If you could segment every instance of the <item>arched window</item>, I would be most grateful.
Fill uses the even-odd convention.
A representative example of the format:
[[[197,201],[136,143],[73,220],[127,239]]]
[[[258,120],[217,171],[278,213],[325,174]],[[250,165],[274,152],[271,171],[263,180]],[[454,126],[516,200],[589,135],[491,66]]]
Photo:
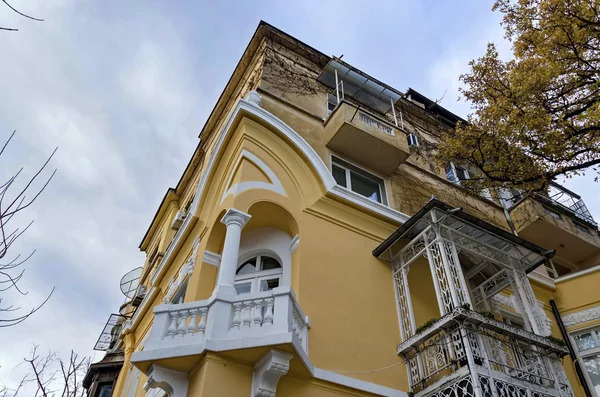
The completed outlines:
[[[281,263],[272,256],[265,254],[261,254],[244,261],[239,265],[236,272],[235,287],[238,294],[243,294],[267,291],[271,290],[281,285],[282,281],[283,269]]]

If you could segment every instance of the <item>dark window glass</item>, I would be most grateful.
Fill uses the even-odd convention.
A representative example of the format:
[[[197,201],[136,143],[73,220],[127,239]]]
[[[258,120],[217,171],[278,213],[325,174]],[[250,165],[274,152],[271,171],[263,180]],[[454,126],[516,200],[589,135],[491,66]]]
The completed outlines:
[[[111,397],[112,389],[112,385],[101,385],[99,391],[97,395],[99,397]]]
[[[332,164],[332,173],[335,180],[338,185],[345,187],[347,187],[346,175],[346,171],[342,168],[337,166],[334,164]]]
[[[352,190],[357,193],[362,195],[374,201],[381,202],[381,198],[379,186],[379,183],[376,182],[357,174],[351,171],[351,182]]]
[[[279,278],[273,278],[275,279],[260,280],[260,291],[268,291],[278,287],[279,285]]]
[[[281,266],[279,262],[275,259],[270,257],[264,256],[261,257],[262,266],[262,270],[269,270],[281,268]]]
[[[256,271],[256,258],[252,258],[239,267],[236,273],[238,275],[250,274]]]
[[[459,167],[455,167],[456,169],[457,176],[459,179],[460,180],[465,180],[469,179],[469,175],[468,171],[463,168]]]

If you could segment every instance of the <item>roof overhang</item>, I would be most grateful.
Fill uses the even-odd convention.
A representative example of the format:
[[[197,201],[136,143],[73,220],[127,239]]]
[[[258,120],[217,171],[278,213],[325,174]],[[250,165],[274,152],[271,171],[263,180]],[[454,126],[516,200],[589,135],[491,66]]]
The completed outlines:
[[[391,110],[392,105],[396,103],[403,95],[402,93],[359,70],[344,62],[339,59],[331,59],[323,69],[318,77],[318,81],[333,89],[336,89],[336,71],[338,81],[343,81],[343,91],[345,97],[349,97],[364,105],[384,114]]]
[[[433,219],[482,243],[496,248],[505,252],[525,264],[524,271],[528,273],[549,260],[555,254],[555,250],[546,250],[505,230],[484,221],[465,212],[460,208],[454,208],[436,199],[432,199],[376,248],[372,251],[373,255],[382,259],[391,260],[398,251],[404,246],[406,242],[411,240],[433,223]]]

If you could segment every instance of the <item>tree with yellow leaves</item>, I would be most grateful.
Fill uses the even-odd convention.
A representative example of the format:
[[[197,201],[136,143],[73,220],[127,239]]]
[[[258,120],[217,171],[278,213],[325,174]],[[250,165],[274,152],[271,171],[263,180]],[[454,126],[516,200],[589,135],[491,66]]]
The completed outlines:
[[[466,163],[477,169],[480,176],[467,182],[473,188],[494,187],[516,187],[528,191],[541,190],[556,177],[569,177],[587,172],[600,172],[600,0],[497,0],[492,10],[502,12],[506,37],[512,44],[514,59],[502,61],[494,44],[489,43],[486,54],[470,63],[470,71],[459,78],[464,84],[461,94],[472,104],[472,112],[465,123],[457,125],[457,129],[443,132],[435,155],[440,163],[451,159],[459,163]]]

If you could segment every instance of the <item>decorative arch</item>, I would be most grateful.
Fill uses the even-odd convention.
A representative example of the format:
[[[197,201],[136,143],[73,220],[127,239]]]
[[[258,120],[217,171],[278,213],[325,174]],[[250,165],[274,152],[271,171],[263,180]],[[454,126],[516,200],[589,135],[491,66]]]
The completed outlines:
[[[287,197],[284,187],[277,176],[267,164],[247,149],[243,149],[238,158],[228,178],[226,185],[226,189],[220,201],[221,205],[228,195],[236,196],[245,191],[253,189],[259,189],[268,190]],[[247,168],[253,167],[260,172],[265,180],[248,180],[236,182],[236,176],[244,172],[244,162],[248,162]]]
[[[291,143],[302,155],[306,159],[313,169],[318,179],[324,187],[327,192],[331,190],[337,185],[328,168],[323,161],[309,144],[297,133],[290,127],[281,120],[269,112],[260,107],[255,101],[251,102],[240,98],[219,135],[217,141],[208,161],[207,167],[200,180],[191,208],[191,213],[195,214],[198,210],[200,202],[205,194],[208,187],[208,180],[212,175],[217,164],[217,160],[225,148],[225,143],[234,130],[234,126],[245,116],[258,121],[264,125],[265,124],[276,133],[283,138]],[[247,98],[251,97],[250,93]]]
[[[161,389],[166,393],[168,397],[186,397],[188,388],[189,380],[188,375],[182,372],[173,370],[168,368],[153,364],[149,369],[147,373],[148,379],[143,388],[146,392],[146,396],[150,397],[151,396],[156,395],[155,389]]]

